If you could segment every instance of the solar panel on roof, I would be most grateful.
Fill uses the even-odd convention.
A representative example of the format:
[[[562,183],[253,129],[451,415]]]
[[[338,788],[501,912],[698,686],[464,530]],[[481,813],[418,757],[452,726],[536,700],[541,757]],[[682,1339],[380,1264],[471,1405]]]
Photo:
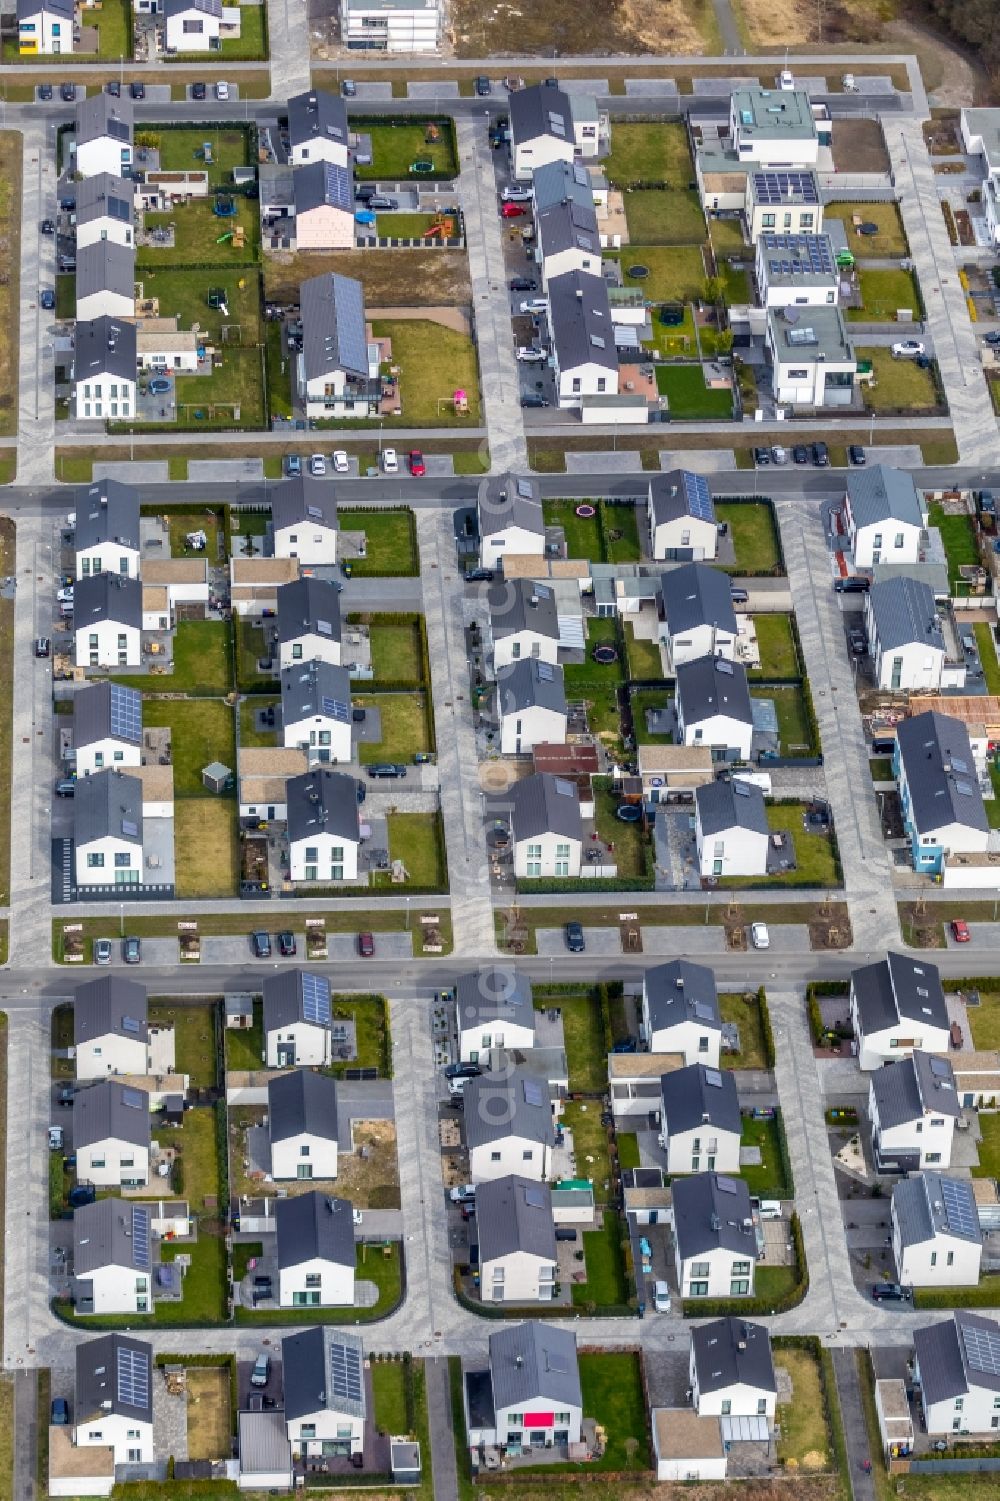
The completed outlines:
[[[727,1178],[719,1177],[717,1180],[717,1187],[720,1192],[731,1194],[735,1194],[737,1191],[735,1182]]]
[[[142,720],[142,697],[139,691],[113,683],[110,690],[110,722],[112,735],[135,742],[141,740]]]
[[[332,275],[332,299],[336,330],[341,357],[345,366],[367,375],[368,366],[363,294],[360,283],[342,276]]]
[[[321,634],[332,637],[333,631],[331,622],[322,619],[316,621],[317,631]]]
[[[537,665],[538,678],[543,681],[552,681],[554,676],[552,664],[540,662]]]
[[[952,766],[955,771],[961,773],[967,773],[969,769],[967,762],[962,758],[952,756],[951,761]]]
[[[350,723],[351,713],[350,703],[324,696],[321,699],[321,709],[328,715],[339,722]]]
[[[133,1260],[136,1267],[145,1270],[149,1270],[150,1260],[149,1233],[149,1211],[145,1208],[134,1206],[132,1213],[132,1226]]]
[[[741,780],[735,780],[732,784],[734,794],[743,797],[750,797],[749,785]]]
[[[979,1233],[979,1220],[971,1188],[967,1183],[944,1178],[939,1185],[949,1226],[958,1233],[972,1237]]]
[[[718,1088],[722,1088],[722,1075],[719,1070],[709,1069],[705,1069],[705,1080],[707,1085]]]
[[[516,491],[519,497],[529,499],[533,498],[533,487],[531,481],[523,478],[519,478],[516,483]]]
[[[714,520],[711,494],[706,480],[701,476],[686,472],[684,479],[685,496],[688,508],[691,515],[703,520],[710,521]]]
[[[956,782],[956,791],[963,796],[971,796],[973,793],[973,786],[967,781],[959,779]]]
[[[929,1059],[929,1065],[931,1073],[938,1077],[948,1077],[951,1071],[950,1066],[946,1060],[932,1055]]]
[[[313,974],[305,973],[301,976],[303,1016],[306,1021],[325,1026],[329,1024],[331,1017],[331,1008],[329,986],[325,979]]]
[[[360,1351],[354,1344],[349,1345],[335,1340],[330,1343],[331,1393],[334,1398],[356,1403],[362,1400],[362,1375]]]
[[[541,1086],[537,1081],[531,1079],[522,1081],[523,1093],[525,1102],[529,1105],[536,1106],[542,1106],[544,1103],[544,1097]]]
[[[1000,1331],[971,1326],[961,1323],[960,1328],[965,1349],[967,1363],[970,1369],[985,1374],[1000,1376]]]
[[[125,1016],[122,1021],[122,1026],[124,1031],[132,1035],[138,1035],[141,1029],[139,1021],[133,1017]]]
[[[702,1020],[710,1020],[714,1019],[714,1012],[712,1007],[707,1003],[703,1001],[694,1001],[694,1012],[697,1017]]]
[[[121,1097],[123,1105],[130,1108],[141,1109],[145,1107],[146,1103],[146,1096],[142,1091],[132,1088],[123,1088]]]
[[[117,1398],[119,1403],[139,1408],[147,1408],[149,1404],[149,1359],[145,1351],[127,1347],[119,1347],[117,1351]]]
[[[715,659],[715,666],[717,671],[724,675],[733,675],[734,672],[733,663],[722,657]]]
[[[123,819],[121,826],[123,835],[130,837],[138,837],[138,826],[133,820]]]
[[[318,520],[323,520],[323,513],[321,509],[312,505],[306,507],[308,517]]]
[[[779,171],[761,171],[752,174],[753,193],[758,202],[765,205],[782,203],[791,198],[809,204],[819,203],[815,176],[811,172]]]
[[[539,1186],[533,1184],[526,1187],[524,1193],[525,1203],[532,1207],[545,1208],[545,1197],[543,1191]]]

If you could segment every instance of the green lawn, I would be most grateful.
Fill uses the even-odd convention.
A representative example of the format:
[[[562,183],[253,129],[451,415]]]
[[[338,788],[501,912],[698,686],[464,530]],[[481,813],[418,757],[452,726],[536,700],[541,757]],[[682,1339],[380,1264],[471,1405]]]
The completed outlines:
[[[364,532],[366,540],[366,556],[362,559],[351,558],[351,567],[353,576],[417,576],[419,572],[419,557],[416,536],[415,519],[412,510],[373,509],[342,509],[338,511],[338,524],[342,532]]]
[[[596,1202],[603,1205],[610,1201],[610,1164],[607,1129],[601,1123],[601,1106],[598,1100],[581,1101],[571,1100],[566,1103],[563,1119],[565,1126],[572,1132],[575,1158],[575,1176],[592,1180]]]
[[[667,397],[670,417],[675,420],[724,420],[733,416],[733,395],[729,389],[710,389],[706,386],[701,365],[660,365],[655,368],[657,391]]]
[[[429,718],[430,711],[426,695],[421,692],[401,692],[385,694],[358,694],[351,697],[355,708],[375,708],[379,710],[383,738],[377,742],[362,742],[359,747],[359,759],[362,765],[386,761],[412,763],[415,752],[430,752],[433,747]]]
[[[779,741],[779,754],[784,755],[815,755],[814,741],[806,713],[803,691],[800,685],[792,684],[751,689],[751,698],[767,699],[774,702],[777,718]]]
[[[238,689],[242,692],[273,694],[278,681],[272,676],[258,673],[257,661],[267,655],[262,627],[251,623],[246,617],[234,616],[236,647],[236,677]]]
[[[431,160],[437,171],[448,177],[457,175],[458,167],[453,120],[440,118],[436,120],[440,133],[439,141],[428,143],[425,138],[426,125],[400,117],[391,123],[384,120],[377,122],[352,116],[351,129],[372,135],[372,163],[356,167],[358,179],[402,180],[410,176],[409,167],[415,160]]]
[[[425,682],[427,674],[419,622],[415,620],[399,621],[387,621],[374,614],[370,619],[370,637],[371,657],[375,684],[384,681],[408,683],[418,686]]]
[[[559,500],[545,499],[543,503],[543,518],[546,526],[562,527],[565,537],[568,557],[574,559],[586,559],[593,562],[605,561],[601,543],[601,534],[596,507],[598,503],[593,501],[595,512],[593,516],[581,517],[576,514],[576,506],[586,503],[576,500]]]
[[[587,625],[587,659],[581,664],[568,664],[565,669],[565,688],[568,700],[581,700],[586,704],[589,730],[594,734],[618,737],[621,727],[617,693],[624,680],[621,660],[608,664],[595,663],[590,653],[598,643],[617,643],[615,621],[611,619],[591,617]]]
[[[631,703],[636,744],[652,744],[669,743],[667,737],[652,733],[647,729],[646,711],[660,710],[668,706],[674,696],[665,686],[663,690],[640,690],[631,694]]]
[[[725,285],[725,301],[729,306],[748,303],[750,299],[750,271],[741,267],[733,267],[726,261],[722,261],[719,267],[719,273]]]
[[[972,1176],[996,1178],[1000,1175],[1000,1114],[980,1113],[979,1118],[982,1140],[979,1146],[979,1166],[972,1169]]]
[[[211,373],[202,375],[177,375],[174,379],[179,427],[193,427],[196,431],[200,424],[231,425],[248,429],[262,429],[265,425],[265,398],[261,348],[227,345],[215,358]]]
[[[81,19],[81,24],[90,27],[95,27],[99,30],[98,58],[116,61],[123,57],[127,59],[131,57],[130,33],[127,21],[126,8],[130,0],[102,0],[101,9],[87,9]]]
[[[578,1360],[584,1412],[607,1431],[607,1448],[601,1459],[586,1466],[586,1470],[602,1469],[620,1472],[632,1469],[645,1469],[649,1461],[648,1427],[641,1375],[640,1356],[636,1353],[602,1353],[581,1353]]]
[[[645,639],[636,639],[630,622],[626,622],[625,631],[628,673],[630,680],[649,681],[662,679],[663,673],[661,654],[658,643]]]
[[[625,286],[639,287],[647,299],[654,303],[694,301],[701,296],[705,277],[704,259],[701,248],[696,245],[664,245],[637,239],[619,251],[608,251],[606,258],[619,259],[623,269]],[[641,280],[629,276],[629,268],[635,265],[648,267],[649,275]]]
[[[775,1416],[782,1432],[777,1449],[779,1463],[788,1466],[801,1466],[807,1471],[829,1468],[831,1461],[831,1440],[827,1422],[821,1369],[814,1353],[807,1349],[775,1348],[773,1354],[775,1366],[786,1371],[791,1381],[791,1401],[778,1404]],[[822,1465],[818,1461],[817,1456],[822,1456]]]
[[[402,860],[407,872],[407,885],[439,890],[447,890],[447,870],[444,856],[443,833],[440,813],[391,813],[388,817],[388,841],[391,860]],[[377,885],[389,885],[388,875],[375,878]],[[393,893],[405,892],[405,886],[392,886]]]
[[[376,229],[378,236],[385,238],[406,239],[420,239],[426,231],[439,222],[445,215],[434,213],[387,212],[378,215]],[[451,215],[454,223],[454,233],[458,234],[458,219]]]
[[[943,1308],[966,1307],[995,1308],[1000,1300],[1000,1273],[984,1273],[976,1285],[959,1287],[917,1288],[914,1292],[914,1308]]]
[[[369,1322],[385,1318],[400,1302],[402,1295],[401,1249],[398,1242],[389,1242],[384,1245],[359,1243],[357,1247],[356,1278],[376,1283],[378,1298],[371,1307],[353,1308],[348,1314],[343,1307],[337,1306],[305,1310],[300,1308],[257,1310],[238,1307],[235,1313],[235,1323],[249,1325],[281,1325],[300,1326],[306,1323],[336,1324]]]
[[[126,684],[142,691],[183,692],[197,696],[222,696],[230,691],[232,662],[231,629],[226,621],[181,621],[176,628],[173,645],[173,672],[165,675],[115,675],[113,681]]]
[[[372,326],[375,337],[390,337],[392,342],[392,365],[399,368],[399,384],[403,423],[407,426],[474,426],[480,421],[480,398],[476,350],[472,337],[428,319],[409,320],[375,320]],[[452,400],[455,389],[464,389],[468,399],[468,413],[463,416],[455,413]]]
[[[275,696],[255,695],[252,697],[241,699],[239,707],[240,729],[240,748],[276,747],[278,741],[277,729],[257,729],[256,724],[256,710],[278,705],[279,700]]]
[[[766,1069],[768,1064],[764,1043],[761,1009],[755,993],[751,1002],[745,1001],[743,992],[726,992],[719,995],[721,1017],[724,1022],[735,1023],[739,1029],[740,1051],[735,1054],[724,1054],[725,1067],[732,1069]]]
[[[141,280],[147,269],[172,265],[192,265],[208,261],[221,265],[252,263],[260,258],[260,220],[257,203],[242,197],[235,197],[236,214],[226,217],[215,216],[213,199],[181,201],[168,212],[158,214],[148,213],[143,217],[146,230],[174,226],[174,246],[141,245],[136,250],[137,277]],[[233,244],[232,232],[238,224],[244,231],[244,244],[241,249]]]
[[[612,1210],[604,1210],[602,1227],[591,1231],[583,1231],[582,1238],[587,1279],[585,1283],[572,1285],[572,1300],[575,1307],[585,1308],[591,1304],[606,1306],[624,1303],[627,1295],[624,1259],[621,1241],[622,1226],[618,1217]]]
[[[620,1131],[617,1135],[619,1165],[622,1170],[637,1168],[641,1165],[637,1133]]]
[[[143,723],[147,726],[170,726],[175,797],[216,797],[202,781],[202,768],[210,762],[216,760],[231,768],[235,775],[236,763],[235,728],[233,711],[225,702],[208,699],[160,699],[145,695],[143,703]]]
[[[641,555],[637,507],[632,504],[616,504],[606,501],[601,501],[601,510],[607,541],[608,561],[612,563],[624,563],[639,562]]]
[[[173,1025],[175,1033],[175,1064],[177,1072],[190,1075],[191,1087],[195,1089],[213,1089],[218,1081],[216,1009],[214,1004],[183,1004],[179,1002],[152,1000],[149,1006],[149,1023]]]
[[[76,280],[74,275],[57,275],[55,279],[56,306],[55,313],[58,320],[66,320],[74,318],[76,309]]]
[[[729,570],[738,574],[771,574],[780,566],[780,553],[773,507],[768,502],[718,502],[715,507],[717,522],[728,524],[735,553],[735,567]]]
[[[289,360],[282,348],[281,323],[268,321],[265,326],[265,351],[267,384],[269,403],[272,416],[292,417],[291,381],[292,377]],[[278,478],[281,472],[281,462],[279,458]]]
[[[239,860],[237,825],[237,804],[233,794],[213,800],[180,799],[175,802],[175,894],[178,899],[227,898],[237,895]]]
[[[686,189],[695,175],[685,126],[679,121],[660,123],[640,123],[616,122],[613,133],[612,152],[601,165],[611,185],[621,188],[636,182],[661,183],[673,188]]]
[[[401,1360],[373,1362],[371,1368],[372,1385],[375,1408],[374,1420],[380,1432],[391,1435],[405,1434],[408,1430],[406,1392],[406,1368]]]
[[[251,165],[249,130],[235,126],[211,126],[199,125],[195,127],[175,127],[153,126],[141,128],[139,134],[150,139],[150,144],[158,144],[161,169],[167,171],[206,171],[201,149],[207,141],[211,146],[212,162],[207,168],[210,185],[214,187],[231,185],[233,168]]]
[[[225,1066],[227,1071],[249,1071],[260,1068],[264,1049],[262,1013],[262,1000],[253,1000],[254,1018],[252,1027],[245,1029],[225,1029]]]
[[[920,316],[920,301],[915,273],[899,269],[866,269],[862,267],[859,272],[859,280],[863,303],[862,308],[851,308],[846,311],[847,320],[871,322],[896,321],[897,310],[909,309],[916,319]]]
[[[755,1120],[749,1117],[744,1119],[740,1145],[758,1147],[761,1153],[761,1165],[745,1166],[740,1169],[740,1175],[746,1182],[751,1195],[764,1198],[789,1199],[794,1195],[793,1184],[786,1180],[782,1166],[778,1140],[778,1125],[776,1120]]]
[[[684,189],[638,190],[624,193],[624,204],[630,244],[688,247],[700,245],[706,238],[706,223],[697,192]]]
[[[743,231],[741,218],[736,217],[730,218],[713,217],[708,220],[709,237],[718,259],[730,254],[739,255],[747,252],[747,243]]]
[[[862,383],[860,388],[866,408],[875,412],[890,411],[934,412],[940,404],[931,368],[921,368],[913,359],[894,359],[888,348],[856,346],[856,354],[859,360],[871,361],[875,378],[875,384]]]
[[[652,861],[651,839],[644,831],[641,822],[624,822],[615,816],[620,799],[612,788],[594,783],[596,828],[605,843],[613,844],[619,879],[637,879],[651,875]]]
[[[769,1300],[772,1305],[785,1298],[798,1286],[799,1278],[795,1266],[767,1266],[758,1263],[755,1269],[754,1296]],[[738,1313],[739,1300],[734,1300],[733,1312]]]
[[[175,1190],[179,1197],[186,1198],[196,1216],[206,1212],[213,1214],[219,1209],[221,1188],[216,1136],[216,1118],[213,1106],[199,1106],[185,1112],[182,1127],[166,1131],[165,1136],[171,1146],[177,1146],[182,1167],[183,1187]],[[164,1185],[158,1180],[146,1190],[150,1195],[163,1193]]]
[[[569,1071],[569,1089],[572,1094],[602,1095],[607,1087],[607,1057],[604,1046],[600,1007],[596,991],[586,990],[576,994],[547,994],[544,987],[535,986],[534,996],[536,1010],[559,1008],[562,1018],[564,1042]]]
[[[184,1276],[183,1297],[179,1303],[156,1301],[154,1311],[154,1322],[158,1325],[172,1325],[221,1323],[224,1317],[227,1286],[225,1245],[222,1237],[202,1231],[195,1245],[179,1246],[161,1242],[161,1259],[167,1263],[182,1254],[190,1254],[191,1262]],[[136,1326],[133,1318],[130,1325]]]
[[[978,565],[980,561],[972,519],[966,513],[946,514],[939,502],[931,502],[928,512],[928,525],[939,529],[947,559],[949,575],[952,580],[958,580],[960,566]]]
[[[898,207],[894,202],[856,202],[844,201],[828,203],[825,208],[824,219],[842,219],[851,251],[857,260],[905,256],[910,252]],[[853,214],[859,215],[862,221],[879,225],[879,234],[872,236],[862,236],[856,233],[852,224]]]
[[[982,621],[974,625],[973,629],[983,671],[987,694],[1000,694],[1000,670],[994,637],[990,625]]]
[[[182,330],[198,324],[206,339],[222,349],[223,325],[228,329],[226,355],[230,345],[255,346],[262,341],[261,325],[260,280],[258,271],[214,264],[209,257],[209,263],[198,269],[181,269],[165,266],[144,268],[141,278],[146,296],[158,299],[160,316],[177,316]],[[210,306],[208,300],[209,289],[223,288],[228,312],[223,314],[220,308]],[[204,377],[186,376],[188,382],[204,381]]]
[[[346,995],[338,993],[334,999],[333,1016],[335,1020],[353,1019],[355,1028],[357,1057],[347,1063],[334,1063],[327,1071],[337,1078],[349,1067],[377,1068],[381,1078],[392,1078],[392,1057],[388,1007],[385,997],[379,994],[357,995]]]
[[[796,858],[796,868],[793,878],[797,881],[807,880],[812,884],[825,887],[841,884],[842,877],[838,876],[832,840],[828,834],[809,832],[803,826],[804,804],[767,804],[768,826],[773,830],[790,830]]]
[[[796,677],[801,671],[793,632],[793,618],[789,615],[767,613],[753,616],[761,660],[761,668],[752,670],[749,675],[776,678]]]

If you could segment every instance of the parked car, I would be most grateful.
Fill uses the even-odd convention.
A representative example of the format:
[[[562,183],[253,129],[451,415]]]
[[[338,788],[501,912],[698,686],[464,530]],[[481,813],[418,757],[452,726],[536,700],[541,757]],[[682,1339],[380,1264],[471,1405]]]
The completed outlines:
[[[56,300],[54,291],[48,287],[41,289],[39,300],[42,310],[54,310],[56,305]]]
[[[191,96],[194,101],[202,101],[206,99],[207,90],[205,82],[194,82],[191,87]]]
[[[753,448],[753,458],[756,466],[761,467],[770,465],[771,459],[771,453],[768,447],[758,446]]]
[[[867,650],[867,641],[865,633],[860,627],[855,627],[849,630],[848,635],[849,644],[851,653],[858,656],[864,655]]]
[[[812,443],[811,449],[812,459],[815,466],[822,467],[829,467],[829,453],[827,444],[821,441]]]
[[[475,92],[478,97],[485,97],[491,95],[492,87],[490,79],[484,75],[476,75],[474,82]]]
[[[216,83],[215,87],[216,97],[218,101],[224,102],[229,100],[229,88],[227,82],[222,81]]]
[[[521,362],[532,363],[541,363],[546,361],[547,357],[546,351],[537,348],[532,346],[521,346],[516,351],[516,359]]]
[[[469,1078],[481,1076],[482,1070],[478,1064],[469,1062],[459,1062],[445,1066],[444,1075],[445,1079]]]
[[[136,936],[126,936],[122,942],[122,957],[125,964],[134,965],[141,963],[141,939]]]
[[[870,578],[866,575],[853,575],[837,579],[834,584],[835,592],[842,593],[856,593],[867,592],[870,586]]]
[[[50,219],[44,219],[41,223],[40,229],[42,234],[51,236],[55,234],[56,228],[54,221]]]
[[[544,297],[534,297],[521,302],[519,305],[519,311],[523,314],[537,314],[544,313],[548,307],[548,299]]]
[[[585,951],[585,938],[582,924],[577,921],[570,921],[565,924],[564,930],[566,945],[570,952],[581,953]]]
[[[897,1283],[886,1282],[871,1285],[871,1295],[873,1300],[877,1302],[884,1301],[909,1301],[911,1297],[911,1290]]]
[[[398,455],[394,447],[389,447],[383,450],[382,457],[382,466],[384,474],[397,474],[399,470]]]
[[[894,342],[891,346],[891,354],[894,359],[907,358],[916,358],[926,353],[925,346],[921,341],[910,339]]]
[[[369,197],[367,201],[369,208],[374,211],[394,211],[399,209],[399,203],[396,198],[376,192]]]
[[[537,282],[532,278],[525,276],[516,276],[510,279],[509,287],[512,292],[531,292],[537,290]]]
[[[1000,345],[1000,331],[993,330],[983,334],[983,342],[990,346],[996,346]]]
[[[36,658],[48,658],[50,655],[50,638],[41,637],[35,639],[34,646],[34,654]]]
[[[250,1379],[251,1386],[259,1389],[266,1386],[270,1375],[270,1358],[266,1353],[262,1353],[257,1356]]]
[[[550,403],[547,398],[537,393],[526,393],[520,397],[520,404],[522,408],[543,408],[548,407]]]
[[[766,924],[760,922],[756,922],[751,925],[751,941],[754,948],[760,950],[765,950],[769,948],[770,944],[769,932]]]
[[[285,456],[285,467],[286,475],[290,477],[296,477],[301,475],[302,471],[302,465],[301,456],[294,454]]]
[[[316,453],[310,456],[309,465],[310,474],[315,477],[321,477],[326,475],[326,460],[324,455],[320,453]]]
[[[468,571],[465,575],[466,582],[492,582],[494,578],[494,570],[484,567],[477,567]]]
[[[93,951],[94,963],[97,965],[110,965],[112,957],[112,947],[111,940],[104,938],[100,939],[95,939],[93,945]]]
[[[953,919],[950,924],[950,928],[953,940],[957,943],[966,943],[970,941],[971,937],[970,930],[966,921],[962,919]]]
[[[108,95],[117,98],[121,96],[121,85],[119,80],[112,80],[107,83],[105,87]]]
[[[771,450],[771,458],[773,463],[778,466],[783,466],[787,464],[788,460],[788,451],[781,445],[772,445]]]
[[[359,956],[367,958],[374,957],[375,950],[374,937],[371,932],[362,932],[358,934],[357,944]]]
[[[803,465],[809,463],[809,453],[807,447],[801,444],[793,445],[792,452],[793,462],[798,465]]]
[[[654,1284],[653,1300],[655,1312],[660,1313],[668,1313],[671,1309],[671,1300],[668,1281],[658,1280]]]
[[[271,957],[271,943],[269,934],[262,930],[255,930],[250,934],[251,949],[254,957],[260,959],[267,959]]]
[[[341,97],[350,98],[356,97],[357,89],[356,81],[349,79],[345,79],[341,81]]]
[[[57,1397],[52,1400],[50,1411],[50,1423],[54,1426],[67,1426],[70,1421],[69,1405],[65,1398]]]
[[[532,190],[530,186],[524,185],[511,185],[504,188],[501,193],[501,201],[506,202],[513,202],[530,203],[532,199]]]
[[[343,450],[336,450],[331,454],[333,473],[345,474],[349,473],[350,468],[348,456],[347,452]]]
[[[96,1201],[96,1189],[94,1185],[75,1185],[69,1192],[67,1199],[68,1207],[72,1210],[86,1205]]]
[[[75,788],[76,784],[74,778],[61,778],[56,781],[54,790],[56,796],[62,798],[75,796]]]
[[[75,83],[69,82],[63,82],[60,88],[61,99],[66,102],[75,102],[76,98],[76,87]]]
[[[476,1195],[476,1185],[472,1184],[465,1184],[452,1187],[449,1191],[449,1198],[452,1203],[459,1204],[464,1204],[474,1202]]]
[[[409,452],[408,457],[408,466],[411,475],[415,477],[423,477],[426,473],[426,467],[422,451],[415,449]]]
[[[62,1149],[64,1137],[62,1126],[50,1126],[48,1129],[48,1141],[49,1149],[54,1151]]]
[[[510,202],[505,202],[501,204],[500,212],[502,217],[509,219],[526,216],[528,212],[527,208],[521,204]]]
[[[860,445],[850,445],[848,448],[848,455],[850,464],[857,466],[864,466],[866,463],[866,456],[865,449]]]
[[[295,938],[293,933],[288,930],[283,930],[278,933],[277,938],[279,953],[282,957],[294,957],[297,951]]]
[[[53,97],[53,92],[52,85],[48,83],[41,83],[38,88],[38,92],[39,100],[45,102],[51,101]]]
[[[391,779],[405,777],[407,773],[405,765],[394,763],[374,763],[368,766],[368,777],[375,779]]]
[[[139,101],[144,100],[145,96],[145,87],[143,82],[139,81],[133,81],[130,86],[131,99]]]

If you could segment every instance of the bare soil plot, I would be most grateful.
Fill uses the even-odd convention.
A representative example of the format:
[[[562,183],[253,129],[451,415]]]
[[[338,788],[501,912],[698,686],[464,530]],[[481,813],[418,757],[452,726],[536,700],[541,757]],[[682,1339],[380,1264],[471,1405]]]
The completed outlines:
[[[349,1199],[357,1208],[398,1208],[400,1204],[398,1162],[395,1123],[384,1120],[362,1120],[353,1123],[354,1154],[338,1153],[337,1194]]]
[[[206,1459],[211,1460],[229,1458],[231,1454],[230,1370],[228,1366],[188,1368],[186,1375],[188,1456],[191,1460]]]
[[[267,300],[283,302],[297,301],[299,286],[303,280],[333,271],[361,280],[368,306],[403,305],[418,306],[467,303],[472,299],[467,257],[464,252],[451,250],[406,250],[374,251],[342,250],[327,254],[300,254],[282,253],[264,256],[264,287]]]
[[[888,172],[890,163],[880,122],[875,119],[849,119],[836,119],[833,128],[832,148],[835,170],[862,173]]]
[[[557,56],[655,53],[678,54],[714,53],[716,28],[711,0],[660,0],[656,6],[632,0],[552,0],[544,6],[524,6],[512,0],[486,7],[478,0],[453,0],[450,19],[450,35],[457,57],[553,55]]]
[[[842,42],[874,43],[881,35],[883,26],[876,7],[868,0],[830,0],[818,13],[815,0],[733,0],[733,9],[738,21],[742,18],[744,28],[751,44],[771,48],[778,46],[822,43],[825,47]],[[822,32],[817,25],[821,20]]]

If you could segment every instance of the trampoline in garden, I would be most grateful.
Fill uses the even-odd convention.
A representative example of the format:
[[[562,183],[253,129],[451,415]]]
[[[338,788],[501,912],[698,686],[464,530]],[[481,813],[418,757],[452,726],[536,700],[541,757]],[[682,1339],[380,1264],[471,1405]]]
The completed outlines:
[[[582,519],[592,519],[596,514],[596,507],[588,503],[581,503],[575,507],[575,515]]]
[[[601,665],[610,665],[617,661],[618,657],[618,653],[617,648],[609,645],[599,645],[593,651],[592,655],[595,662]]]

